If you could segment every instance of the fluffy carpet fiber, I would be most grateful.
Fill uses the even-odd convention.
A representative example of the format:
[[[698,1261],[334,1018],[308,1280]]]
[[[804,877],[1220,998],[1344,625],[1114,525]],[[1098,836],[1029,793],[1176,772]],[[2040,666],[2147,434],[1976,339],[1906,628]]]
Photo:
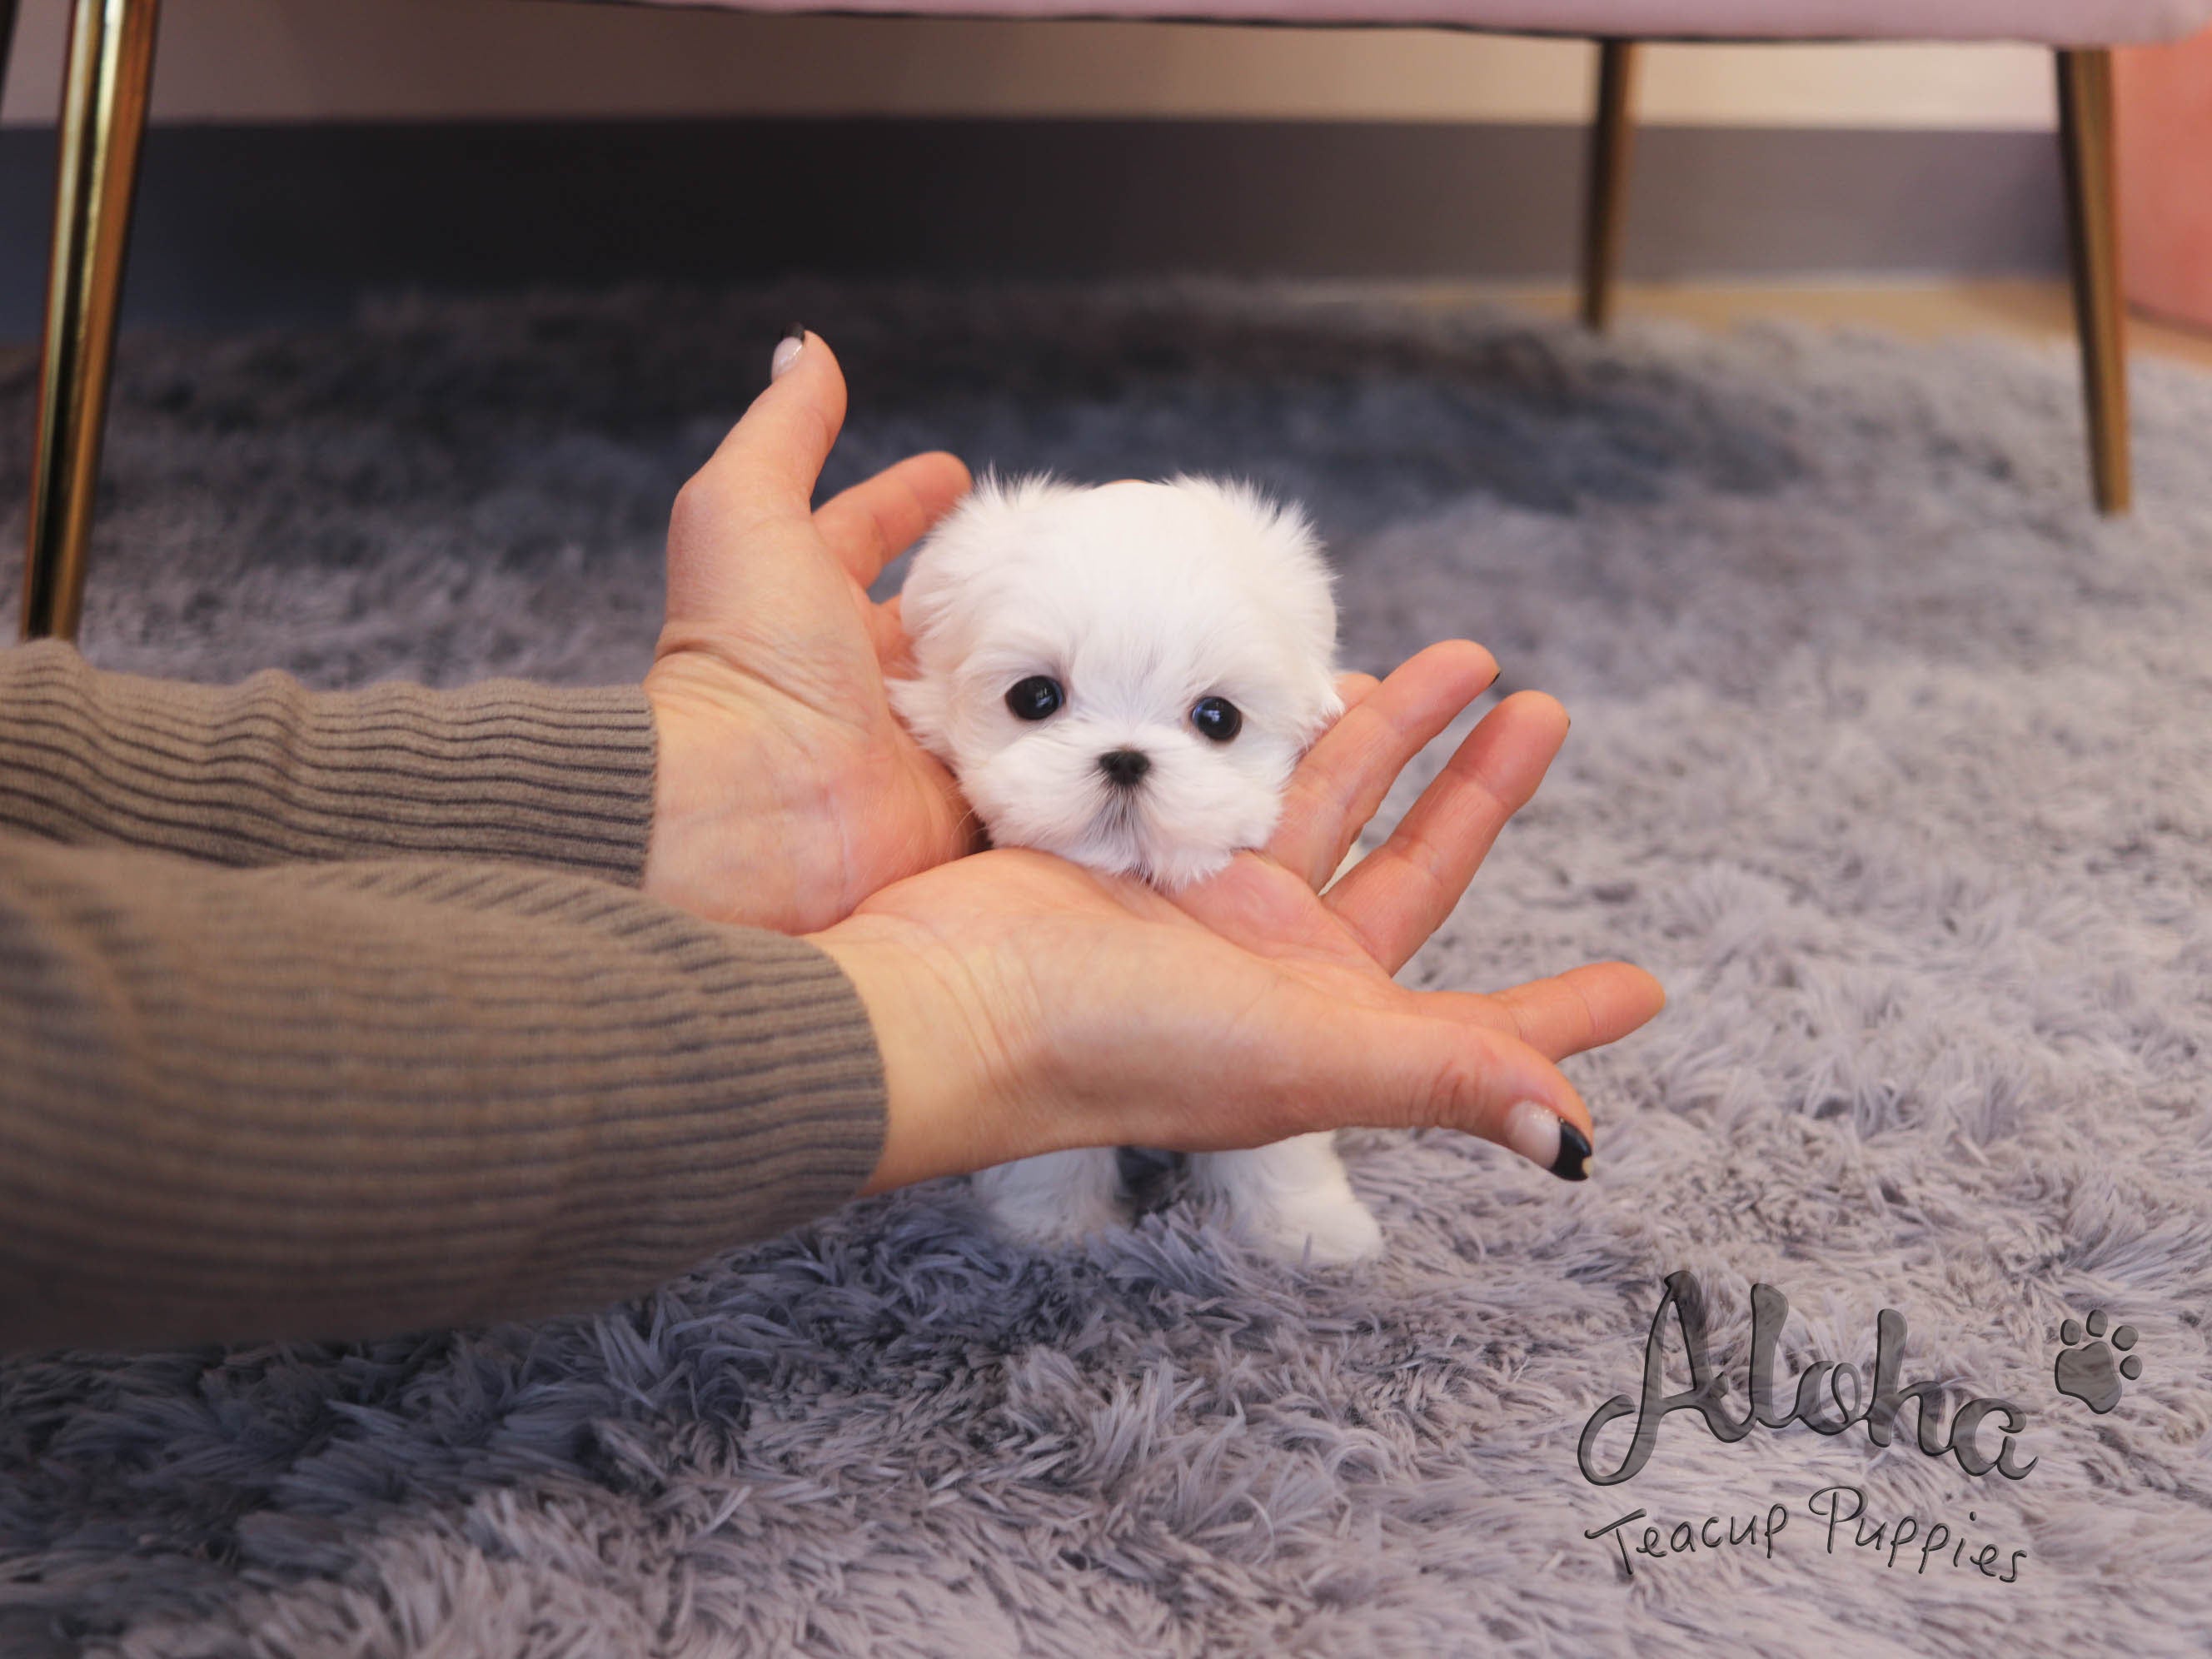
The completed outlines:
[[[2066,1654],[2200,1650],[2212,1624],[2212,380],[2153,362],[2136,369],[2140,512],[2106,525],[2086,506],[2073,362],[2063,350],[1759,330],[1725,338],[1634,325],[1605,343],[1517,317],[1218,288],[956,293],[842,289],[389,307],[323,333],[125,342],[84,641],[103,665],[213,679],[276,664],[320,684],[519,673],[574,683],[636,677],[653,635],[666,506],[760,381],[780,322],[799,314],[842,349],[855,400],[833,485],[919,447],[1090,478],[1234,470],[1310,501],[1340,561],[1349,659],[1380,669],[1435,636],[1470,634],[1576,715],[1567,752],[1409,981],[1482,988],[1620,954],[1660,974],[1673,1006],[1644,1035],[1571,1066],[1597,1115],[1597,1177],[1570,1188],[1489,1146],[1441,1134],[1345,1137],[1391,1249],[1370,1273],[1302,1273],[1248,1258],[1194,1215],[1163,1167],[1134,1232],[1075,1259],[1035,1258],[985,1237],[958,1182],[872,1200],[596,1316],[348,1346],[15,1357],[0,1367],[0,1652],[227,1655]],[[1636,1394],[1662,1279],[1681,1269],[1700,1291],[1720,1420],[1741,1413],[1754,1283],[1788,1297],[1775,1370],[1850,1362],[1806,1399],[1830,1425],[1871,1385],[1879,1310],[1905,1316],[1900,1382],[1942,1384],[1935,1438],[1968,1398],[2003,1399],[1972,1444],[1993,1457],[2008,1426],[2019,1477],[1801,1422],[1724,1440],[1678,1409],[1633,1479],[1600,1486],[1577,1463],[1583,1425],[1609,1396]],[[0,353],[0,549],[19,547],[34,363]],[[1620,1466],[1627,1420],[1596,1437],[1594,1468]],[[1663,1388],[1689,1380],[1671,1316]]]

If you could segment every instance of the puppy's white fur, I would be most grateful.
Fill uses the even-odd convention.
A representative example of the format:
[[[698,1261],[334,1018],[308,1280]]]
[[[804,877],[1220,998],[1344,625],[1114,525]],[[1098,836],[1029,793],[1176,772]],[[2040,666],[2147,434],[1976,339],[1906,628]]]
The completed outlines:
[[[917,550],[903,589],[902,619],[914,647],[915,677],[891,683],[893,704],[915,738],[952,769],[996,845],[1038,848],[1108,872],[1138,875],[1170,891],[1218,872],[1238,849],[1263,845],[1276,825],[1287,780],[1302,753],[1343,708],[1334,686],[1335,614],[1328,567],[1304,517],[1236,483],[1184,477],[1085,488],[1044,478],[982,483]],[[1379,1249],[1380,1230],[1351,1191],[1327,1134],[1257,1150],[1194,1156],[1192,1174],[1255,1243],[1295,1261],[1353,1261]],[[1079,1237],[1121,1219],[1114,1152],[1085,1148],[1000,1167],[975,1178],[984,1202],[1003,1230],[1040,1243]],[[1007,708],[1009,690],[1036,676],[1056,681],[1064,701],[1048,719],[1024,721]],[[1218,743],[1194,725],[1194,707],[1214,696],[1233,704],[1243,721],[1234,739]],[[1150,763],[1134,785],[1116,785],[1101,767],[1102,757],[1133,749]]]

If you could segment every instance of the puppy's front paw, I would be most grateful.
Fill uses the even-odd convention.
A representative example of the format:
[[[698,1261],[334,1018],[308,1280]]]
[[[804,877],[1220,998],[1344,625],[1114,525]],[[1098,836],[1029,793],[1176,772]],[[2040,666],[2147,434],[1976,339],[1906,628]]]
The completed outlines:
[[[1009,1240],[1039,1249],[1071,1249],[1125,1229],[1128,1219],[1120,1202],[1110,1199],[1057,1206],[1040,1202],[1013,1204],[991,1203],[988,1207],[994,1229]]]
[[[1231,1204],[1231,1218],[1237,1231],[1260,1249],[1276,1258],[1293,1264],[1307,1261],[1317,1266],[1344,1266],[1370,1261],[1381,1254],[1383,1240],[1381,1229],[1365,1205],[1349,1193],[1304,1193],[1270,1202],[1245,1195]]]
[[[1279,1260],[1342,1266],[1371,1259],[1382,1250],[1382,1233],[1371,1214],[1354,1195],[1328,1132],[1318,1132],[1246,1151],[1194,1154],[1190,1161],[1194,1184],[1199,1193],[1213,1195],[1237,1233]]]
[[[1085,1149],[1046,1155],[979,1172],[973,1179],[975,1191],[998,1232],[1016,1242],[1039,1249],[1067,1248],[1123,1228],[1127,1221],[1121,1199],[1116,1154],[1109,1149]]]

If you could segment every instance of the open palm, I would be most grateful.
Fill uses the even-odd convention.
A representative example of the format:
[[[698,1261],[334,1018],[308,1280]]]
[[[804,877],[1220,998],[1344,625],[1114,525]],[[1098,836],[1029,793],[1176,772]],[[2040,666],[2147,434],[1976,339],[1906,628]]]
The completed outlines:
[[[1533,793],[1565,733],[1565,714],[1550,697],[1522,693],[1491,711],[1378,850],[1325,887],[1396,775],[1490,680],[1495,669],[1480,648],[1458,641],[1424,652],[1382,682],[1352,685],[1352,707],[1301,763],[1279,830],[1266,851],[1240,854],[1221,875],[1168,898],[1133,878],[1103,876],[1042,854],[1009,849],[961,860],[873,894],[843,926],[817,937],[860,984],[883,1039],[892,1115],[876,1188],[1075,1146],[1127,1143],[1197,1151],[1252,1146],[1346,1123],[1454,1127],[1498,1139],[1512,1103],[1533,1099],[1590,1134],[1589,1112],[1553,1062],[1619,1038],[1656,1014],[1664,996],[1649,974],[1623,963],[1598,963],[1492,994],[1413,992],[1391,977],[1450,911],[1506,820]]]

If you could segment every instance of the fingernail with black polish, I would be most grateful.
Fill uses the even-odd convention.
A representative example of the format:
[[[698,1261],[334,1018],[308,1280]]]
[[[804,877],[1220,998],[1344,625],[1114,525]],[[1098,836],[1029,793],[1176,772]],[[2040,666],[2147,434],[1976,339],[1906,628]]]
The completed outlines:
[[[779,379],[794,364],[804,348],[807,331],[805,324],[795,322],[787,325],[772,356],[771,379]]]
[[[1558,1176],[1572,1182],[1588,1179],[1594,1160],[1590,1142],[1582,1131],[1539,1103],[1523,1100],[1510,1108],[1505,1121],[1505,1141],[1510,1149]]]

